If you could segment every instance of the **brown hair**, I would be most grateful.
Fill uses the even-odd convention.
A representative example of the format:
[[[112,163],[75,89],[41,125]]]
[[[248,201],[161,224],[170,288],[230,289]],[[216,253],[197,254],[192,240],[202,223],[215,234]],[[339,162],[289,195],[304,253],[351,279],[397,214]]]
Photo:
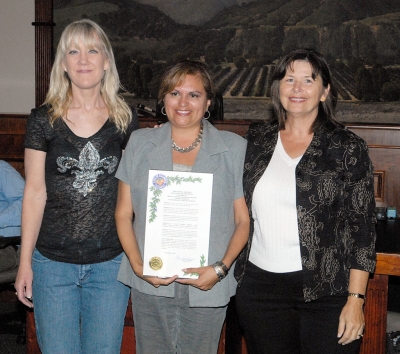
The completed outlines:
[[[339,126],[343,125],[336,120],[334,114],[337,102],[337,92],[332,79],[332,75],[327,62],[323,56],[318,52],[311,49],[297,49],[286,55],[276,66],[272,77],[271,94],[271,103],[273,111],[273,117],[272,119],[277,121],[279,125],[279,129],[282,130],[285,128],[286,115],[286,111],[283,107],[280,101],[280,94],[279,92],[280,82],[284,77],[288,68],[292,68],[294,62],[299,60],[308,62],[311,66],[312,70],[312,77],[314,81],[317,76],[321,77],[324,88],[330,88],[328,95],[325,101],[319,103],[317,119],[316,118],[311,127],[311,132],[313,132],[322,125],[335,126]]]
[[[205,64],[197,61],[183,60],[185,61],[180,61],[167,69],[161,78],[160,85],[158,93],[158,101],[161,105],[165,96],[165,95],[171,92],[178,86],[182,83],[186,76],[189,75],[199,76],[203,84],[206,93],[207,99],[211,100],[210,108],[212,106],[214,101],[215,91],[211,76]]]

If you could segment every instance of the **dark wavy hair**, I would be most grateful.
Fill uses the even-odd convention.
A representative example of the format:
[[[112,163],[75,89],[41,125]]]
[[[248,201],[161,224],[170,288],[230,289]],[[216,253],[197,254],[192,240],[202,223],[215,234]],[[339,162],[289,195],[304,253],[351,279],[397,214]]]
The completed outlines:
[[[280,101],[280,91],[279,93],[280,82],[284,77],[288,68],[292,68],[294,62],[299,60],[308,62],[311,66],[312,70],[312,78],[314,79],[319,76],[321,77],[324,88],[330,87],[329,93],[324,102],[319,102],[318,113],[317,117],[311,127],[311,132],[322,126],[326,126],[332,128],[343,125],[336,120],[334,115],[337,102],[337,91],[333,83],[331,71],[325,58],[318,52],[312,49],[305,49],[297,49],[284,56],[276,66],[272,76],[271,93],[272,116],[272,120],[277,121],[281,130],[285,129],[286,111]]]

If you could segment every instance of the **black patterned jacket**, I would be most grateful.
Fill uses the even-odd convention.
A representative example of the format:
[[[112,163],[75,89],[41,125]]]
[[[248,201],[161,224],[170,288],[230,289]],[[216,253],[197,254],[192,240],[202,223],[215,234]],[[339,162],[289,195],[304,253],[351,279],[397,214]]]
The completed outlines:
[[[296,200],[303,275],[303,290],[305,301],[310,301],[324,296],[348,292],[349,272],[350,268],[373,272],[376,263],[375,244],[376,235],[375,231],[373,166],[368,155],[368,147],[362,139],[345,128],[340,127],[329,129],[324,127],[315,132],[311,143],[296,167]],[[254,188],[268,166],[276,146],[278,137],[278,124],[268,124],[252,123],[246,135],[248,142],[244,168],[244,192],[251,219],[250,235],[248,243],[238,258],[235,269],[235,276],[240,286],[249,256],[254,228],[254,221],[251,214],[252,199]]]

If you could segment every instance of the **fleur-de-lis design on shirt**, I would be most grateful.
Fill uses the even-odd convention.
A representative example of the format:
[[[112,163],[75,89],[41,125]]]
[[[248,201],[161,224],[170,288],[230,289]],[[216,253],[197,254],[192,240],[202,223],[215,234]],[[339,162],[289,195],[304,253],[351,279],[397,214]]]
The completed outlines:
[[[97,186],[97,177],[105,172],[101,170],[96,171],[97,169],[102,168],[106,169],[110,174],[114,171],[118,163],[118,159],[114,156],[107,157],[100,160],[100,156],[98,152],[91,142],[88,142],[82,150],[79,156],[79,161],[70,157],[57,157],[58,172],[64,173],[73,167],[76,167],[80,170],[72,170],[71,173],[77,175],[73,183],[73,187],[77,189],[79,193],[81,193],[85,196]]]

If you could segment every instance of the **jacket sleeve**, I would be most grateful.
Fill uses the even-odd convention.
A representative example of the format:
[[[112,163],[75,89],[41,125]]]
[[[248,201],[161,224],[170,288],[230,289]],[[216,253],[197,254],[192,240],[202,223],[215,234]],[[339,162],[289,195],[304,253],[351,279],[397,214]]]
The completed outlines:
[[[348,260],[348,267],[350,268],[373,272],[375,267],[376,259],[375,246],[376,236],[375,225],[376,221],[374,211],[375,207],[374,190],[373,166],[368,154],[368,148],[365,142],[360,138],[356,136],[352,136],[344,145],[345,149],[345,154],[343,162],[345,164],[344,199],[344,219],[343,238],[348,236],[349,248],[350,252]]]

